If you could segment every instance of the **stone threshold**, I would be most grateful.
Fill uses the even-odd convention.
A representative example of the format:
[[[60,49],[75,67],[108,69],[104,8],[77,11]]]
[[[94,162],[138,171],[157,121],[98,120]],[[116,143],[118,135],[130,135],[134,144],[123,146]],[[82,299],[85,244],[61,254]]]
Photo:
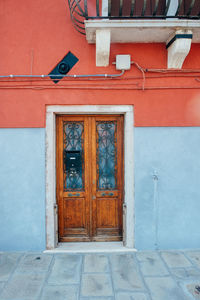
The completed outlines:
[[[66,243],[59,243],[57,247],[53,249],[49,250],[45,250],[44,253],[48,253],[52,254],[57,253],[84,253],[104,253],[125,252],[133,252],[138,251],[134,248],[130,248],[123,246],[122,242],[73,242],[74,243],[70,242]]]

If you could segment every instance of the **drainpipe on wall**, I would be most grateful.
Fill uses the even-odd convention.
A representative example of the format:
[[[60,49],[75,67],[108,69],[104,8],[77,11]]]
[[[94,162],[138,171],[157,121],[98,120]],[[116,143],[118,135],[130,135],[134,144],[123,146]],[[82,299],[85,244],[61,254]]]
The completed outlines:
[[[155,239],[155,241],[154,245],[156,250],[158,250],[158,174],[156,170],[155,169],[152,176],[153,178],[154,189],[153,194],[153,200],[154,222]]]

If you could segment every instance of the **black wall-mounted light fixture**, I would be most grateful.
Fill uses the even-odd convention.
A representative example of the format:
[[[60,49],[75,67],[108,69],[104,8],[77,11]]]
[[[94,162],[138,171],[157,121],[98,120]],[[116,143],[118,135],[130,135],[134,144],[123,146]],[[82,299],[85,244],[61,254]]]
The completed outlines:
[[[65,57],[59,62],[49,74],[49,76],[53,81],[54,83],[58,83],[73,67],[78,61],[78,58],[73,54],[69,51]]]

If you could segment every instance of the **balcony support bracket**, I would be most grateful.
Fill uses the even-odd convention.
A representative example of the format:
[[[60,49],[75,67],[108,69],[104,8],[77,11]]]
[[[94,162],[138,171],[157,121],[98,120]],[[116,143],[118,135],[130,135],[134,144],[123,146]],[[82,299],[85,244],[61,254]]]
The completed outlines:
[[[177,30],[167,41],[166,46],[168,53],[168,68],[171,69],[181,69],[185,59],[189,53],[191,48],[191,44],[193,35],[191,30]]]
[[[96,66],[99,67],[105,67],[109,65],[110,47],[111,38],[111,34],[110,30],[104,29],[99,29],[97,30],[96,31]]]

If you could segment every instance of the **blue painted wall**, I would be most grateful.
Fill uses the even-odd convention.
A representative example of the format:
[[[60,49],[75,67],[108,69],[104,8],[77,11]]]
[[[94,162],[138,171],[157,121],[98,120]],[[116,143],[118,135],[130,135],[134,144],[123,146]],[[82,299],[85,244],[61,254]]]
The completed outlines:
[[[135,237],[135,245],[137,249],[151,249],[200,248],[200,127],[180,128],[175,127],[151,128],[135,128]],[[45,250],[45,129],[0,129],[0,247],[0,251],[23,250]]]
[[[0,129],[0,251],[23,250],[41,250],[45,249],[45,129]]]
[[[135,128],[135,223],[136,249],[152,249],[157,248],[161,249],[190,248],[200,248],[200,127],[194,127],[184,128],[172,127],[149,128]]]

